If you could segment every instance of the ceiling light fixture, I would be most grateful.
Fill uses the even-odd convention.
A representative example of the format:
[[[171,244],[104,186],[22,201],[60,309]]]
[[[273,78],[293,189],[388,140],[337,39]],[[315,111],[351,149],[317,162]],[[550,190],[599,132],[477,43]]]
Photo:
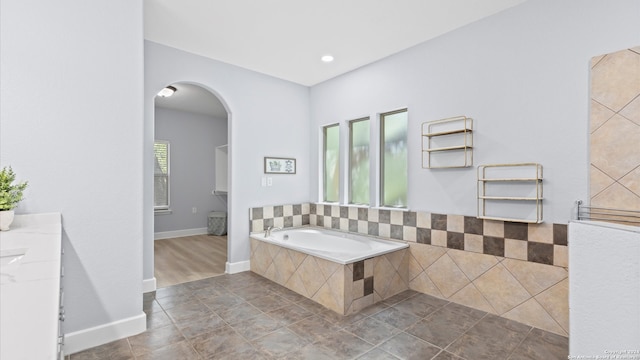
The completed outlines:
[[[331,55],[325,55],[321,57],[321,60],[326,63],[332,62],[334,59],[335,58]]]
[[[173,86],[167,86],[158,93],[157,95],[161,97],[168,97],[172,96],[177,89]]]

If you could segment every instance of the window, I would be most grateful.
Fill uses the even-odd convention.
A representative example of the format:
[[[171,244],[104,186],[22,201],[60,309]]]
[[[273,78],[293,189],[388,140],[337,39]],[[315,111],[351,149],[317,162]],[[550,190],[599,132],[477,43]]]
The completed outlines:
[[[323,162],[324,166],[323,187],[323,200],[327,202],[339,202],[339,124],[323,127]]]
[[[370,175],[369,171],[370,167],[370,124],[369,117],[355,120],[349,122],[350,137],[349,146],[349,203],[354,204],[368,205],[370,202]]]
[[[154,210],[169,210],[169,142],[157,140],[154,143],[154,154],[155,158],[154,173]]]
[[[408,123],[407,116],[407,109],[381,114],[380,121],[380,128],[381,150],[380,154],[381,168],[381,206],[396,207],[407,207],[407,127]]]

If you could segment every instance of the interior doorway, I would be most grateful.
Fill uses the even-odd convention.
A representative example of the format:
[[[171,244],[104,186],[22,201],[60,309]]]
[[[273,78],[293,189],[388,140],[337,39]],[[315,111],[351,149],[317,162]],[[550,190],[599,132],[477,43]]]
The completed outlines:
[[[228,113],[218,97],[206,89],[197,85],[179,82],[166,86],[167,96],[156,95],[154,109],[154,272],[157,288],[188,282],[223,274],[227,260],[227,221],[228,207],[226,186],[228,163],[220,158],[219,149],[228,149]],[[224,185],[224,191],[219,189]]]

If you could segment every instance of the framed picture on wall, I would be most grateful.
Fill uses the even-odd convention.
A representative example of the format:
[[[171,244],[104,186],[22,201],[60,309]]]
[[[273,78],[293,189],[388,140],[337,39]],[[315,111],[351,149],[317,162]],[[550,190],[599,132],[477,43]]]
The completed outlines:
[[[296,174],[296,159],[292,158],[265,157],[264,158],[264,174]]]

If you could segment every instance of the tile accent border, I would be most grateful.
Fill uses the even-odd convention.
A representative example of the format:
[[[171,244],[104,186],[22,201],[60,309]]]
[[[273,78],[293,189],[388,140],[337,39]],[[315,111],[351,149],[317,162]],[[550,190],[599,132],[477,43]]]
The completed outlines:
[[[250,209],[250,232],[260,232],[271,226],[284,228],[308,225],[390,239],[436,246],[562,267],[568,267],[567,232],[567,224],[531,224],[479,219],[475,217],[461,215],[379,209],[311,203],[259,207]]]

